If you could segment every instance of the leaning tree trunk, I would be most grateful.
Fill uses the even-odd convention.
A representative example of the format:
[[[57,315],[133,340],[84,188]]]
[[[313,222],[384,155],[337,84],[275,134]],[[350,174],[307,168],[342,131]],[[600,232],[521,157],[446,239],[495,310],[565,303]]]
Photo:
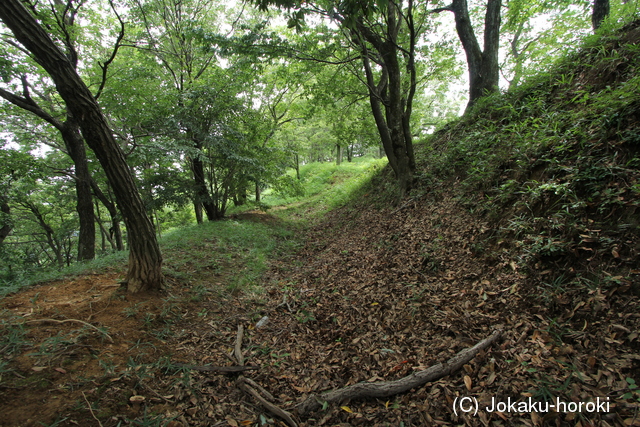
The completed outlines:
[[[60,95],[65,102],[68,110],[80,126],[84,138],[95,153],[102,166],[113,189],[129,233],[129,268],[126,279],[129,292],[160,289],[163,283],[163,278],[161,270],[162,258],[154,230],[147,214],[122,150],[117,143],[98,104],[90,91],[76,72],[71,62],[57,47],[49,36],[19,0],[3,0],[0,4],[0,18],[25,48],[31,52],[36,60],[52,78]]]
[[[56,235],[55,231],[47,221],[36,204],[30,201],[26,201],[21,204],[31,212],[44,232],[48,246],[55,255],[57,265],[61,268],[65,266],[62,244]]]

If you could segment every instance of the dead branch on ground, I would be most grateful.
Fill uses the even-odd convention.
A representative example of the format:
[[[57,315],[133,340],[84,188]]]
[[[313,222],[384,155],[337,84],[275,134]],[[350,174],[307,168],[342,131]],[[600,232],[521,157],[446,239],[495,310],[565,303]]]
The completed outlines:
[[[446,362],[438,364],[395,381],[387,381],[374,383],[362,382],[343,388],[323,393],[319,396],[311,395],[302,403],[298,405],[297,412],[299,416],[304,416],[319,409],[324,402],[331,403],[338,403],[356,399],[388,397],[408,391],[448,375],[456,371],[472,359],[478,352],[487,348],[501,336],[502,331],[498,330],[472,347],[462,350]]]
[[[225,374],[229,374],[243,372],[253,370],[259,370],[260,366],[222,366],[200,365],[193,365],[178,363],[172,363],[173,366],[183,369],[193,370],[201,372],[217,372]]]
[[[272,414],[286,421],[287,424],[291,427],[297,427],[297,423],[293,419],[292,415],[288,412],[283,410],[272,403],[268,400],[275,400],[271,394],[252,380],[240,375],[236,381],[236,385],[239,389],[248,394],[258,401],[264,408]],[[242,342],[244,329],[242,325],[239,325],[234,348],[233,355],[240,368],[244,367],[244,356],[242,352]]]

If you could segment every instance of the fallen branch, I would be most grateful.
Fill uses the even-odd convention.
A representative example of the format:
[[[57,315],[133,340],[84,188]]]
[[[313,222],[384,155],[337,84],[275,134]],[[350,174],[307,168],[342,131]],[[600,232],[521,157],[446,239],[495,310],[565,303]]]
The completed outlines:
[[[293,419],[290,413],[279,408],[267,399],[276,400],[269,392],[252,380],[240,375],[236,381],[236,386],[241,390],[254,398],[268,411],[272,414],[281,418],[291,427],[298,427],[296,422]],[[239,366],[232,367],[235,368],[249,368],[256,369],[258,367],[244,366],[244,356],[242,352],[242,345],[244,329],[242,325],[239,324],[234,349],[232,354]]]
[[[273,395],[261,386],[249,378],[245,377],[243,377],[243,381],[247,384],[256,389],[270,401],[274,401],[275,399]]]
[[[243,366],[244,364],[244,357],[242,351],[242,345],[243,335],[244,329],[242,325],[239,325],[238,328],[235,346],[234,353],[234,355],[237,361],[238,365]]]
[[[271,403],[265,398],[256,390],[250,386],[245,377],[240,377],[236,382],[236,386],[246,393],[249,394],[259,401],[260,404],[272,414],[279,417],[284,420],[291,427],[297,427],[297,423],[293,420],[292,415],[288,412],[283,410],[275,405]]]
[[[45,322],[62,323],[73,322],[82,324],[89,327],[94,329],[105,336],[113,343],[113,339],[105,332],[101,330],[97,327],[87,322],[80,320],[74,319],[70,319],[60,320],[52,319],[46,318],[48,319],[36,319],[23,322],[26,323]]]
[[[297,411],[299,415],[303,416],[319,409],[325,403],[336,403],[365,398],[380,398],[387,397],[402,393],[451,374],[459,369],[473,358],[479,351],[487,348],[500,337],[502,331],[498,330],[472,347],[462,350],[445,363],[441,363],[430,367],[425,370],[417,372],[398,380],[373,383],[362,382],[343,388],[324,393],[319,396],[312,395],[299,405]]]
[[[178,363],[173,363],[173,366],[185,369],[193,370],[203,372],[209,372],[232,373],[236,373],[259,369],[259,366],[211,366],[207,365],[203,366],[193,365]]]
[[[99,427],[103,427],[102,423],[100,421],[96,416],[91,406],[91,405],[86,397],[86,396],[83,391],[82,394],[82,395],[87,405],[91,415],[98,423]]]

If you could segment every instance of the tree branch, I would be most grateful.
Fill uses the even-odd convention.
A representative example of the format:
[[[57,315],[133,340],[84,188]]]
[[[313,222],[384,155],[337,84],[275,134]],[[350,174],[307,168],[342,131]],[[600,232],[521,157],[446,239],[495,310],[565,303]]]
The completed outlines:
[[[106,85],[108,68],[115,58],[121,45],[123,39],[125,34],[125,26],[124,22],[121,17],[118,13],[114,5],[112,0],[109,0],[109,3],[120,24],[120,30],[113,49],[112,53],[108,59],[104,63],[99,65],[102,71],[102,76],[100,84],[97,93],[93,96],[96,100],[100,97],[105,86]]]
[[[454,12],[453,4],[450,4],[450,5],[443,7],[430,10],[427,11],[427,13],[440,13],[444,11],[447,11]]]
[[[500,338],[502,331],[498,330],[491,335],[474,346],[461,351],[446,362],[438,364],[398,380],[374,383],[362,382],[340,389],[327,392],[319,396],[311,395],[303,403],[298,406],[297,414],[304,415],[320,408],[323,402],[334,403],[363,398],[377,398],[386,397],[402,393],[451,374],[459,369],[473,358],[478,352],[487,348]]]
[[[23,97],[14,94],[1,88],[0,89],[0,97],[21,108],[32,113],[49,123],[57,129],[61,131],[64,124],[45,111],[29,96],[28,83],[24,74],[21,78],[23,89]]]

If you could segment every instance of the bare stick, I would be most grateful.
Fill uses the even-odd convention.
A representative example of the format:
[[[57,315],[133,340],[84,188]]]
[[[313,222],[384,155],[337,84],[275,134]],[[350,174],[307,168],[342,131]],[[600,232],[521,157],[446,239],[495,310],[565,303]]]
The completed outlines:
[[[25,321],[24,323],[46,322],[63,323],[72,322],[79,323],[94,329],[105,336],[113,343],[113,339],[105,332],[101,330],[97,327],[87,322],[81,320],[73,319],[58,320],[54,319],[35,319],[33,320]]]
[[[243,330],[244,332],[243,325],[239,324],[238,329],[235,346],[234,355],[237,361],[238,365],[243,366],[244,364],[244,357],[242,351]]]
[[[291,427],[297,427],[297,423],[293,419],[291,414],[283,410],[271,403],[256,390],[256,387],[270,399],[274,400],[272,395],[263,388],[253,381],[241,375],[236,381],[236,386],[246,393],[252,396],[266,409],[272,414],[281,418]],[[233,354],[236,359],[239,366],[232,368],[244,368],[244,357],[242,351],[242,345],[244,329],[242,325],[239,325],[235,344]]]
[[[100,421],[95,415],[92,408],[90,403],[88,401],[85,394],[82,391],[82,395],[84,399],[87,404],[89,410],[92,416],[98,423],[100,427],[104,427],[103,426]]]
[[[297,411],[301,417],[320,408],[323,402],[334,403],[364,398],[376,398],[387,397],[408,391],[448,375],[456,371],[473,358],[479,351],[487,348],[500,337],[502,330],[497,330],[491,335],[474,346],[461,351],[446,362],[438,364],[395,381],[387,381],[374,383],[362,382],[346,387],[324,393],[319,396],[312,395],[299,405]]]
[[[284,420],[291,427],[297,427],[297,423],[293,420],[292,416],[289,412],[285,411],[266,400],[260,393],[253,388],[246,382],[246,378],[242,377],[236,381],[237,387],[249,394],[259,401],[262,406],[274,415],[279,417]]]
[[[266,396],[266,398],[272,401],[276,400],[275,399],[274,396],[261,386],[254,381],[249,378],[245,377],[243,379],[244,382],[256,389],[261,393]]]

